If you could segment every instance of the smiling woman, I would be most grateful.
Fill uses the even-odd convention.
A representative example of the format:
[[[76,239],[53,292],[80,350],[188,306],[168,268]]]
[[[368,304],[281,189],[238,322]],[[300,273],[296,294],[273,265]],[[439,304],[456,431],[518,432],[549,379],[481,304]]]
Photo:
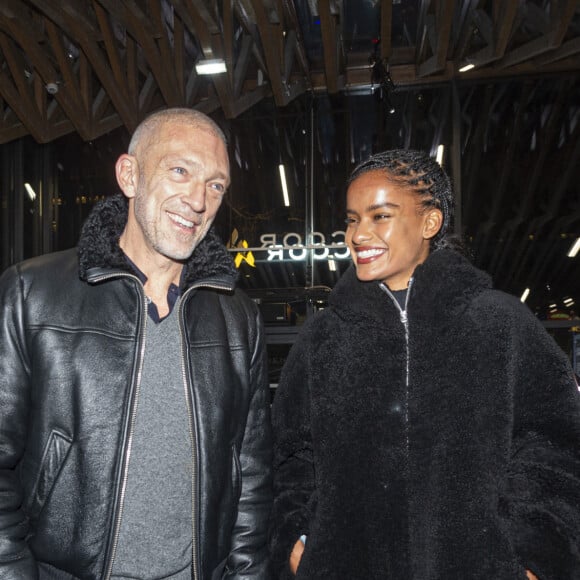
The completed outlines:
[[[572,578],[580,575],[580,560],[576,547],[580,539],[580,401],[569,360],[520,300],[493,289],[488,275],[472,266],[455,247],[451,234],[453,199],[450,181],[438,163],[420,151],[393,150],[373,156],[353,171],[346,195],[346,239],[354,263],[330,293],[329,307],[308,319],[284,366],[272,408],[275,437],[275,508],[271,549],[278,577],[303,579],[404,580],[411,578],[479,580],[510,580]]]

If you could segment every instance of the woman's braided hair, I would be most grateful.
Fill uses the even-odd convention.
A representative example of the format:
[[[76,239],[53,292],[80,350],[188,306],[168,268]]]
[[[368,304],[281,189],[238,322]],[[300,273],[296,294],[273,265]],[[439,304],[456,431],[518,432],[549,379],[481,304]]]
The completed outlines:
[[[451,242],[450,237],[446,235],[453,220],[454,202],[451,180],[436,160],[423,151],[413,150],[396,149],[377,153],[359,164],[352,172],[348,181],[348,185],[363,174],[372,171],[383,171],[387,178],[398,184],[409,187],[419,196],[422,208],[427,209],[435,207],[441,210],[443,218],[441,228],[432,241],[432,246],[435,248],[458,245],[456,241]]]

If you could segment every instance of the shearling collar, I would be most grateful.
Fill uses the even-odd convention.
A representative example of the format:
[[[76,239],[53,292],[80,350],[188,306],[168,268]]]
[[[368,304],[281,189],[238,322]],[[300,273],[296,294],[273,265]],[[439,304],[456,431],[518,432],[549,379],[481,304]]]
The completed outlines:
[[[127,262],[118,242],[127,221],[128,209],[128,201],[121,193],[107,198],[96,206],[88,217],[83,226],[78,246],[80,279],[86,280],[89,268],[103,268],[121,270],[131,272],[131,268]],[[233,286],[237,279],[237,271],[231,257],[212,227],[207,235],[199,244],[190,258],[185,264],[184,287],[190,286],[192,282],[206,278],[219,279]]]
[[[492,287],[491,279],[488,274],[474,267],[467,259],[457,252],[449,249],[439,249],[432,252],[424,263],[418,266],[413,275],[413,282],[409,299],[409,310],[413,307],[435,312],[442,309],[454,311],[461,310],[479,293]],[[357,279],[355,267],[351,266],[340,279],[330,296],[329,303],[346,317],[356,319],[376,319],[376,310],[386,302],[386,296],[377,282],[362,282]],[[387,308],[391,302],[387,300]]]

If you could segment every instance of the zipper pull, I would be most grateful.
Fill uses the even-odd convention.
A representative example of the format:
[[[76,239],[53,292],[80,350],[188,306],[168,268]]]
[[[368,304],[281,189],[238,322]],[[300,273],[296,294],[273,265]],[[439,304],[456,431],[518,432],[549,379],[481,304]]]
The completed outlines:
[[[402,323],[405,324],[407,323],[408,319],[407,315],[407,311],[401,309],[400,312],[400,318]]]

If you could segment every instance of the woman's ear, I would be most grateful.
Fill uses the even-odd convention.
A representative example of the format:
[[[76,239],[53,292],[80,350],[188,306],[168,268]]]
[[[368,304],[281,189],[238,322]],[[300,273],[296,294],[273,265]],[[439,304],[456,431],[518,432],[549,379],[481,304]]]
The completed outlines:
[[[138,167],[137,160],[134,156],[127,154],[122,154],[118,159],[115,166],[116,178],[119,186],[127,198],[131,198],[134,197],[137,189],[138,181]]]
[[[426,239],[431,239],[438,233],[442,226],[443,222],[443,216],[441,210],[437,208],[433,208],[428,210],[425,216],[423,236]]]

